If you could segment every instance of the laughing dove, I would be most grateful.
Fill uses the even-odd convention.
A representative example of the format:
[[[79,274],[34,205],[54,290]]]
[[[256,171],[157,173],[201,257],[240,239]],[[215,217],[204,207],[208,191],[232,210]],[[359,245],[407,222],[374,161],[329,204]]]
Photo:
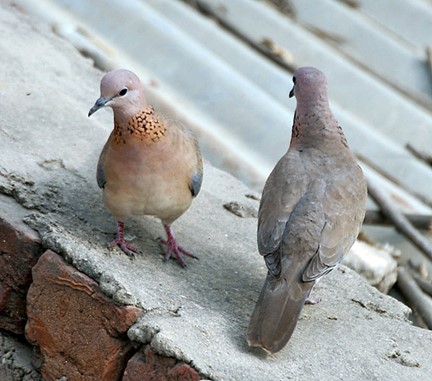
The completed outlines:
[[[104,106],[112,107],[114,114],[114,128],[101,153],[97,168],[97,183],[103,190],[103,200],[117,221],[117,236],[110,246],[118,246],[128,255],[132,256],[137,250],[124,239],[124,225],[127,218],[133,215],[153,215],[161,220],[167,235],[167,240],[162,242],[167,244],[165,260],[174,254],[180,264],[186,267],[182,254],[197,258],[177,244],[171,224],[187,210],[200,189],[203,175],[202,160],[197,140],[189,130],[162,117],[147,103],[142,85],[138,77],[130,71],[121,69],[112,71],[103,76],[100,86],[100,97],[89,112],[90,116]]]
[[[253,347],[260,347],[271,353],[279,351],[286,345],[294,330],[301,311],[314,285],[319,279],[337,266],[348,252],[358,235],[365,215],[367,195],[367,187],[363,173],[348,146],[342,130],[329,108],[326,79],[323,73],[314,68],[304,67],[295,71],[293,79],[294,85],[289,97],[295,96],[297,101],[289,150],[279,161],[268,178],[264,188],[259,210],[257,238],[259,251],[264,257],[268,272],[264,285],[253,312],[248,329],[248,344]]]

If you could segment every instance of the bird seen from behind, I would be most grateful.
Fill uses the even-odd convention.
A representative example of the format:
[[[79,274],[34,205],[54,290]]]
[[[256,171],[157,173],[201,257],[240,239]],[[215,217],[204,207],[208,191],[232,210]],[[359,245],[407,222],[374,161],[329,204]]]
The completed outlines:
[[[262,348],[271,353],[279,352],[288,342],[295,328],[304,304],[317,281],[337,266],[350,249],[358,235],[365,215],[367,195],[367,187],[363,173],[348,145],[341,128],[330,110],[327,91],[327,80],[322,72],[312,67],[304,67],[296,70],[293,79],[294,85],[289,97],[295,96],[297,103],[293,124],[291,140],[288,151],[279,161],[266,181],[259,208],[257,238],[259,252],[264,258],[268,271],[266,279],[253,312],[248,328],[247,339],[250,346]]]

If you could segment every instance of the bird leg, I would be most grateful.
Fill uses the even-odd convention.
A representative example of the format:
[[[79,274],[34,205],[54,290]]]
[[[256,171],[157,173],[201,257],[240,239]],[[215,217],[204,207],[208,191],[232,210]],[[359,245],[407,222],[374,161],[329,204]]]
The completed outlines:
[[[161,240],[161,243],[167,245],[167,248],[164,260],[166,261],[170,258],[173,253],[182,267],[186,269],[187,265],[181,254],[185,255],[192,258],[199,259],[199,258],[189,252],[180,246],[178,244],[176,239],[172,228],[170,224],[166,224],[168,225],[164,225],[165,230],[167,234],[167,240]]]
[[[312,287],[309,292],[305,301],[305,304],[314,305],[319,303],[320,301],[321,303],[321,298],[319,297],[311,297],[311,294],[314,287]],[[315,284],[319,282],[317,280]]]
[[[113,247],[118,245],[122,251],[128,255],[128,256],[133,257],[135,253],[139,252],[138,251],[135,247],[128,243],[124,238],[124,222],[118,221],[117,222],[117,230],[116,237],[113,241],[109,243],[109,247]]]

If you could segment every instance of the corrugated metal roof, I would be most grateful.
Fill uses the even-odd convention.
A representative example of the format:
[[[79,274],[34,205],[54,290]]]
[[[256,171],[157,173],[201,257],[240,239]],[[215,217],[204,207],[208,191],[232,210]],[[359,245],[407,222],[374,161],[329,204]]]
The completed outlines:
[[[386,177],[432,206],[432,169],[412,155],[406,144],[432,156],[432,76],[427,60],[426,48],[432,45],[432,2],[424,0],[381,0],[271,0],[197,0],[191,1],[169,0],[42,0],[37,2],[18,0],[21,7],[55,25],[55,30],[92,56],[104,68],[123,66],[131,68],[139,73],[148,90],[150,100],[163,110],[192,127],[198,134],[206,156],[211,162],[235,174],[247,183],[259,188],[275,163],[288,147],[295,101],[288,99],[293,68],[301,66],[317,66],[328,76],[332,108],[342,126],[353,149],[363,161],[366,172],[387,187]],[[403,191],[396,189],[408,202],[405,208],[412,212],[431,211],[425,205],[413,200]]]

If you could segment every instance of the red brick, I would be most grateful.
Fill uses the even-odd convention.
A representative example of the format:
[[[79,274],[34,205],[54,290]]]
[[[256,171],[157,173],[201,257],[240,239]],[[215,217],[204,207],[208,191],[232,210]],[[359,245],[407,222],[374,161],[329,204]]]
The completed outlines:
[[[33,282],[28,293],[27,306],[28,322],[26,328],[26,334],[29,341],[39,348],[42,363],[40,370],[45,380],[50,381],[65,376],[68,381],[111,381],[120,380],[133,347],[127,338],[126,332],[142,312],[140,308],[129,306],[118,306],[102,293],[96,282],[67,263],[62,257],[51,251],[46,251],[33,269]]]
[[[43,251],[41,243],[37,234],[22,222],[22,218],[29,212],[23,208],[12,199],[2,195],[0,198],[0,328],[17,334],[23,334],[25,325],[27,319],[26,310],[26,294],[31,282],[31,269],[36,263]]]
[[[152,350],[150,346],[146,346],[145,349],[143,348],[130,359],[126,368],[122,381],[199,381],[201,378],[198,372],[187,364],[179,361],[175,359],[159,355]]]

